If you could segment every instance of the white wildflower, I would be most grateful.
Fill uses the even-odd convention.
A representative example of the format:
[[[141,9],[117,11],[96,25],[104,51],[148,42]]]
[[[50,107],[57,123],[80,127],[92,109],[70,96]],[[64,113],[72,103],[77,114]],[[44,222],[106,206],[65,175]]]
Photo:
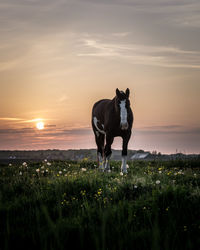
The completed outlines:
[[[45,159],[44,162],[47,162],[47,159]]]
[[[81,168],[81,169],[83,172],[86,171],[86,168]]]
[[[134,188],[137,189],[139,187],[136,185],[134,185]]]
[[[160,175],[162,172],[161,170],[157,172],[159,172]]]
[[[126,164],[126,168],[129,168],[129,166],[130,165]]]
[[[60,176],[62,173],[62,171],[59,171]]]
[[[36,168],[36,172],[39,173],[40,171],[39,167],[37,170]]]
[[[66,172],[66,169],[63,169],[64,172]]]
[[[46,167],[42,166],[41,169],[44,169]]]
[[[10,163],[9,166],[10,167],[13,165]]]
[[[22,166],[27,166],[27,163],[25,162],[23,162]]]
[[[20,170],[19,175],[22,175],[22,172]]]
[[[120,172],[120,175],[123,176],[123,172]]]
[[[156,184],[159,185],[160,184],[160,180],[156,180]]]
[[[46,163],[48,164],[46,165],[51,166],[51,163],[49,162]]]

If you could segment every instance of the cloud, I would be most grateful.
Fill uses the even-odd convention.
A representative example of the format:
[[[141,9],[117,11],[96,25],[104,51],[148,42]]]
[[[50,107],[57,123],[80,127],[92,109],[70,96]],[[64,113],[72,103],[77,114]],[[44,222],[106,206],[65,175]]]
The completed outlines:
[[[79,53],[78,56],[93,57],[118,58],[126,60],[131,63],[136,64],[148,65],[164,67],[179,68],[193,68],[200,69],[200,52],[198,51],[180,49],[180,48],[176,47],[154,46],[137,44],[117,43],[105,42],[100,40],[94,39],[83,39],[82,41],[85,46],[85,52]]]
[[[196,126],[198,127],[188,126],[190,127],[179,125],[166,125],[164,126],[155,126],[145,127],[137,128],[133,129],[134,132],[134,129],[136,133],[154,134],[174,134],[183,134],[181,135],[192,134],[198,136],[200,136],[200,127]]]
[[[25,119],[20,118],[6,117],[0,117],[0,121],[21,121]]]

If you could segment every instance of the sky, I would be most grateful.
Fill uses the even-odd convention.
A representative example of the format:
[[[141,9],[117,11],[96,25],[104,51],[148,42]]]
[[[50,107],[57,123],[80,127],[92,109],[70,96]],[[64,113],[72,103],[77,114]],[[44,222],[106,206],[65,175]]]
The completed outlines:
[[[96,148],[95,141],[91,126],[91,112],[93,104],[97,101],[105,98],[112,99],[115,95],[116,88],[123,90],[130,89],[130,97],[131,105],[134,115],[134,122],[131,139],[129,143],[129,149],[141,149],[151,151],[156,150],[162,153],[200,153],[200,17],[200,0],[194,0],[56,0],[0,0],[0,150],[7,149],[12,150],[63,149]],[[121,149],[121,139],[116,137],[113,148]],[[37,129],[36,124],[40,121],[44,122],[44,129]]]

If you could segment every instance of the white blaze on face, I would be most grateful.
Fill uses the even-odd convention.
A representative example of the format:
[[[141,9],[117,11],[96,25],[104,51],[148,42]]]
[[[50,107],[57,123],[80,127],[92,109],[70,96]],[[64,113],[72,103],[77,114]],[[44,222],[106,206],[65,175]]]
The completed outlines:
[[[120,102],[120,114],[121,122],[120,120],[121,125],[123,125],[127,124],[127,113],[126,104],[126,100],[124,100]]]

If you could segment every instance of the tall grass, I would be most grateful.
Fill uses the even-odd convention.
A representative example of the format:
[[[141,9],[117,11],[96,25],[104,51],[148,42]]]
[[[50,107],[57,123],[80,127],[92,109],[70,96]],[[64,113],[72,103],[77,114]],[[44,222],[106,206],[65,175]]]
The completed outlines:
[[[50,162],[45,161],[38,164],[30,163],[10,166],[6,165],[0,166],[0,239],[1,249],[14,249],[18,248],[35,249],[121,249],[197,249],[200,244],[200,169],[197,164],[185,161],[180,162],[130,162],[128,175],[120,176],[120,162],[111,162],[112,173],[102,173],[97,170],[95,162],[87,161],[78,162]]]

